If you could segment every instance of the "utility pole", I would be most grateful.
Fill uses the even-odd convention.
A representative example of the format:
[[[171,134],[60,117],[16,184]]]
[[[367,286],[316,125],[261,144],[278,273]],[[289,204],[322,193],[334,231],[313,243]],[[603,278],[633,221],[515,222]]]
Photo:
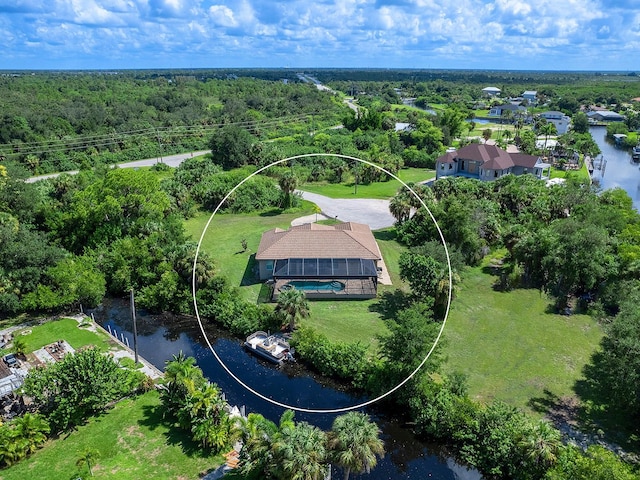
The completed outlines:
[[[354,191],[354,195],[357,195],[358,177],[358,162],[356,162],[355,165],[355,176]]]
[[[157,128],[156,129],[157,139],[159,147],[160,155],[160,162],[158,163],[163,163],[163,150],[159,132]]]
[[[137,328],[134,297],[134,292],[133,287],[130,291],[130,304],[131,312],[133,323],[133,341],[134,357],[135,365],[139,364],[138,363],[137,336]]]

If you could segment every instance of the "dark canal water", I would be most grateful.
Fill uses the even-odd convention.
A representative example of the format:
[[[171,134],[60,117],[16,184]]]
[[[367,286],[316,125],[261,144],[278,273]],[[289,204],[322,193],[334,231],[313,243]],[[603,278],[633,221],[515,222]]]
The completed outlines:
[[[640,211],[640,168],[638,163],[633,162],[630,151],[625,149],[617,148],[614,143],[606,139],[606,127],[591,127],[590,132],[596,142],[602,151],[603,158],[606,162],[603,169],[595,169],[592,179],[596,182],[604,189],[608,189],[618,187],[623,188],[633,200],[635,208]]]
[[[283,403],[310,409],[332,409],[359,404],[366,399],[349,394],[338,386],[323,383],[297,365],[278,368],[262,362],[244,351],[240,341],[217,329],[208,327],[207,334],[216,351],[231,371],[243,381],[262,394]],[[206,345],[195,319],[191,318],[147,315],[144,311],[137,311],[138,348],[140,355],[161,369],[171,357],[181,351],[188,356],[193,356],[207,377],[221,387],[232,405],[245,405],[247,412],[258,412],[276,422],[282,413],[282,409],[250,393],[232,379],[220,365]],[[395,418],[394,412],[382,412],[374,408],[367,410],[381,427],[385,443],[386,455],[371,474],[351,477],[374,480],[432,480],[481,480],[481,475],[460,465],[439,446],[421,442]],[[97,322],[121,333],[133,344],[132,327],[128,302],[119,300],[105,300],[104,304],[93,312]],[[296,420],[309,422],[325,430],[329,429],[335,416],[330,414],[312,414],[296,413]],[[339,473],[334,470],[334,478],[342,478]]]

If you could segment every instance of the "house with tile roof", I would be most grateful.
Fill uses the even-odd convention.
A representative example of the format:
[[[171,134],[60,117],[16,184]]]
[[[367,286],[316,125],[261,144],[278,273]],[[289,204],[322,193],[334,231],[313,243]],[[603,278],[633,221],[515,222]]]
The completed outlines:
[[[378,264],[382,257],[376,241],[368,225],[350,222],[333,225],[325,225],[310,223],[291,227],[287,230],[276,228],[263,233],[255,258],[258,263],[260,280],[270,280],[274,287],[274,299],[282,289],[295,288],[305,291],[308,298],[373,298],[377,295]]]
[[[549,179],[551,165],[543,162],[541,157],[522,153],[510,153],[494,145],[472,143],[457,150],[450,151],[436,160],[436,179],[447,176],[459,176],[487,181],[495,180],[507,174],[521,175],[526,174],[532,174],[541,179]]]

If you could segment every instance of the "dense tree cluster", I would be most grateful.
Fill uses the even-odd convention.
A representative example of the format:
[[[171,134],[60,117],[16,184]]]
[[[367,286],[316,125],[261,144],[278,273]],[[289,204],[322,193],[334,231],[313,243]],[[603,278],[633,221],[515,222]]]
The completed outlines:
[[[36,409],[46,417],[54,433],[61,432],[80,424],[89,417],[103,411],[110,403],[148,385],[147,377],[141,372],[120,367],[113,358],[93,347],[67,355],[60,361],[49,365],[32,369],[26,377],[22,389],[24,394],[31,398]]]
[[[288,410],[282,416],[277,425],[258,414],[251,413],[240,425],[243,447],[240,453],[239,471],[248,478],[283,480],[295,479],[306,480],[320,480],[326,478],[330,462],[342,468],[345,480],[349,478],[352,472],[357,474],[368,473],[376,466],[378,458],[384,456],[384,448],[378,426],[370,420],[368,415],[357,412],[351,412],[337,417],[334,421],[330,432],[325,432],[305,422],[294,422],[294,411]]]
[[[96,72],[89,74],[58,74],[44,73],[32,75],[4,76],[0,79],[0,95],[3,99],[3,112],[0,121],[0,155],[27,166],[32,174],[71,170],[206,148],[211,132],[226,124],[250,125],[258,136],[268,138],[274,130],[308,131],[311,114],[316,126],[338,124],[344,108],[330,96],[311,85],[298,82],[264,81],[255,78],[222,77],[214,75],[187,76],[179,72],[164,72],[160,75],[141,72],[121,72],[117,75]]]
[[[234,420],[230,416],[230,408],[218,386],[206,380],[200,368],[195,366],[195,359],[191,357],[185,357],[182,352],[166,363],[164,381],[164,387],[161,392],[161,397],[164,408],[164,416],[169,418],[180,428],[189,432],[191,438],[204,449],[217,453],[230,446],[234,438]]]

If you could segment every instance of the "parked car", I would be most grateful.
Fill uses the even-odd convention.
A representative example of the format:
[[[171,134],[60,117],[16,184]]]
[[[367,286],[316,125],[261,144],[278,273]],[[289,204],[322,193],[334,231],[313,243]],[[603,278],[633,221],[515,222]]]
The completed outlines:
[[[18,366],[18,360],[14,354],[8,354],[3,357],[4,362],[10,367],[14,367]]]

